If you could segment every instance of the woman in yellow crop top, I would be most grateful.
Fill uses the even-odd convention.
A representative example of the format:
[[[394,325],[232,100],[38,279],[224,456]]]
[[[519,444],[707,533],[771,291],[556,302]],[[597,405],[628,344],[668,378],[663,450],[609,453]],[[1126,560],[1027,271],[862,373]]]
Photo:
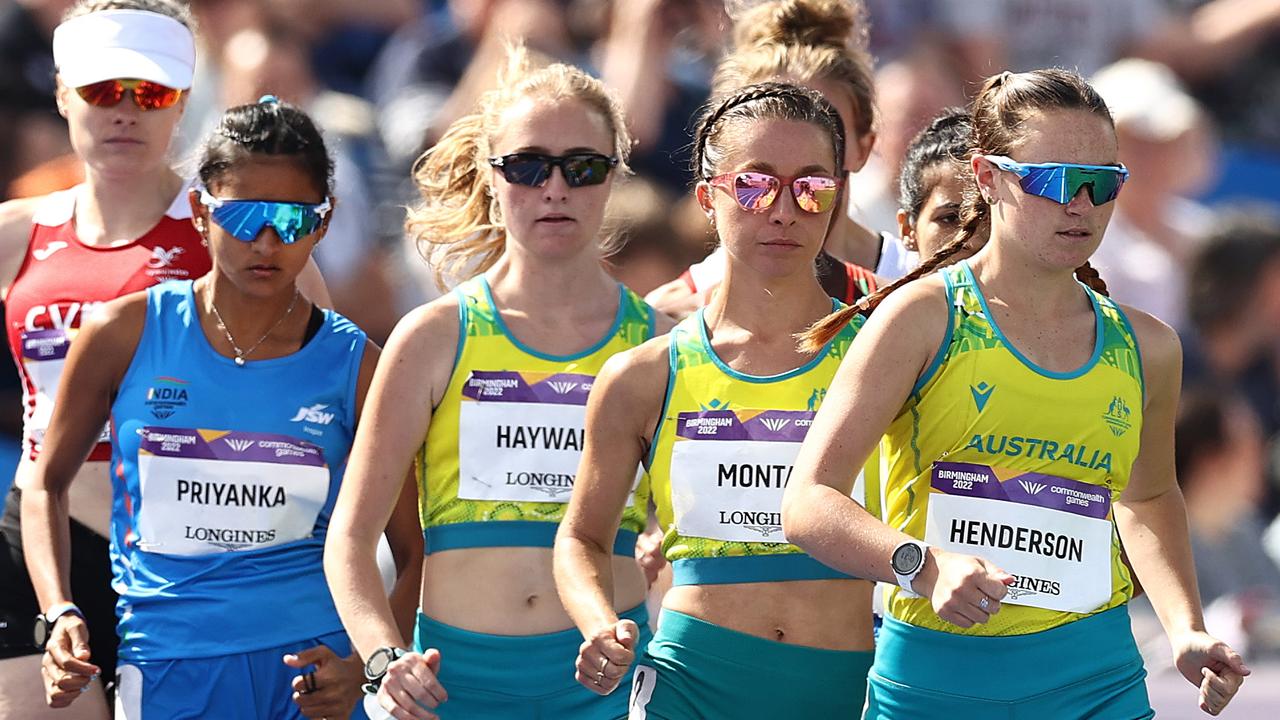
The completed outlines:
[[[1235,651],[1206,633],[1194,577],[1184,509],[1173,471],[1173,424],[1180,380],[1180,347],[1173,331],[1150,316],[1112,302],[1088,260],[1101,241],[1127,170],[1117,162],[1116,136],[1109,112],[1097,93],[1075,73],[1057,69],[991,76],[973,103],[972,167],[977,191],[965,199],[963,229],[918,270],[871,299],[871,304],[904,283],[865,323],[801,451],[783,503],[783,526],[795,543],[836,568],[898,582],[886,597],[887,612],[868,686],[867,718],[942,717],[1147,718],[1153,715],[1145,690],[1145,671],[1130,630],[1127,607],[1135,583],[1121,557],[1121,540],[1170,638],[1178,668],[1200,691],[1200,707],[1215,716],[1231,700],[1249,671]],[[865,541],[866,514],[846,500],[848,476],[879,443],[885,520],[916,539],[896,546]],[[1007,572],[1004,587],[952,592],[956,577],[935,561],[949,551],[971,552]],[[972,258],[928,274],[988,227],[991,238]],[[807,335],[810,345],[825,341],[849,318],[842,313],[827,318]]]
[[[483,96],[475,113],[459,120],[419,162],[414,174],[424,198],[407,223],[442,272],[456,275],[480,273],[402,320],[386,346],[386,364],[370,389],[368,433],[358,435],[327,545],[326,568],[340,614],[367,663],[366,673],[382,707],[401,717],[517,720],[548,717],[610,720],[624,713],[625,698],[602,698],[577,685],[568,671],[580,640],[554,589],[551,549],[558,523],[571,494],[581,448],[586,399],[597,372],[610,355],[640,344],[669,327],[649,306],[602,271],[598,239],[607,198],[630,146],[623,119],[603,85],[576,68],[557,64],[533,71],[518,48],[498,89]],[[390,510],[410,466],[414,464],[425,544],[420,611],[412,645],[396,629],[376,579],[374,525]],[[645,580],[633,556],[635,534],[643,529],[648,498],[647,481],[633,482],[608,568],[619,583],[612,609],[637,622],[637,635],[646,635]]]
[[[796,451],[856,330],[848,327],[815,352],[798,352],[794,335],[838,306],[825,293],[811,270],[839,200],[844,132],[836,111],[815,91],[779,82],[746,86],[710,104],[698,125],[693,152],[698,199],[722,239],[728,263],[724,284],[707,307],[678,324],[671,334],[608,361],[591,399],[579,483],[556,542],[556,586],[585,639],[576,666],[579,682],[601,694],[614,692],[634,663],[630,716],[654,720],[713,720],[749,717],[855,717],[861,710],[872,647],[871,583],[824,566],[785,541],[778,511]],[[631,467],[641,460],[649,468],[666,558],[673,564],[674,587],[666,594],[658,634],[647,647],[637,642],[635,628],[618,616],[608,598],[622,587],[609,573],[606,549],[613,541],[630,484]],[[880,531],[901,539],[907,537],[882,525]]]

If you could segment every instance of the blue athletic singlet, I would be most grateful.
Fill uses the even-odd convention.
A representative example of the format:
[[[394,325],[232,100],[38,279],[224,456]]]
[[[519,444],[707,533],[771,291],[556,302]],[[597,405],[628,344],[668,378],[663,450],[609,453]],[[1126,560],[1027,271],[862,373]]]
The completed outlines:
[[[191,282],[170,282],[148,289],[145,328],[111,410],[112,473],[115,486],[111,544],[119,609],[120,659],[138,661],[210,657],[270,648],[342,630],[322,569],[324,538],[354,433],[357,380],[366,342],[366,334],[343,316],[327,310],[320,330],[297,352],[280,358],[248,362],[243,368],[213,350],[201,328]]]

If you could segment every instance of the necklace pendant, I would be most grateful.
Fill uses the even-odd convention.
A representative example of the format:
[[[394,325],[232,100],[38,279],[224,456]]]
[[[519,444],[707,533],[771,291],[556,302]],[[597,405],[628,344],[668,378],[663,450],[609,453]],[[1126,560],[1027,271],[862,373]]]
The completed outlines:
[[[245,361],[243,357],[237,355],[234,359],[235,364],[240,367],[242,367],[245,365]]]

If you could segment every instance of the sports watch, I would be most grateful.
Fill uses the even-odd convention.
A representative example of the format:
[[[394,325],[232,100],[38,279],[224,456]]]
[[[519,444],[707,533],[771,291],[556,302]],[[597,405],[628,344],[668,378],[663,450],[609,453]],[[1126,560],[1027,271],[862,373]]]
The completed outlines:
[[[36,616],[34,626],[33,640],[37,648],[42,651],[45,649],[55,624],[63,615],[72,614],[84,619],[83,612],[73,603],[67,602],[54,605],[48,612]]]
[[[366,694],[373,695],[377,694],[383,679],[392,663],[405,655],[406,651],[400,648],[386,646],[376,649],[364,664],[364,674],[367,682],[361,687]]]
[[[907,540],[898,545],[894,550],[891,556],[890,562],[897,584],[907,592],[918,596],[912,586],[914,580],[925,566],[929,545],[917,540]]]

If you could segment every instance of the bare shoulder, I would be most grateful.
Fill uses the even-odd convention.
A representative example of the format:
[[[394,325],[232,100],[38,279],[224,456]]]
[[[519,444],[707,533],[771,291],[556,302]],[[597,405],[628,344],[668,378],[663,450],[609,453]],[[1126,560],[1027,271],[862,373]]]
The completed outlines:
[[[656,394],[659,402],[665,393],[669,370],[669,336],[660,336],[649,340],[639,346],[611,356],[605,363],[597,377],[595,384],[614,398],[613,402],[632,402],[642,405],[651,405]]]
[[[932,338],[936,342],[946,330],[950,310],[947,304],[944,283],[938,275],[930,275],[906,284],[886,297],[872,315],[868,323],[889,324],[894,335],[901,333],[924,338]]]
[[[697,310],[699,306],[699,300],[697,294],[691,290],[686,282],[681,278],[677,278],[653,290],[645,296],[646,302],[663,314],[677,320],[687,317]]]
[[[419,355],[425,354],[432,356],[445,351],[451,356],[455,353],[457,342],[461,331],[458,299],[452,292],[410,311],[397,323],[387,343],[388,353],[407,350]]]
[[[118,385],[135,354],[145,327],[148,309],[148,291],[140,291],[116,298],[98,307],[83,323],[73,348],[86,354],[100,370],[106,370]]]
[[[24,256],[31,231],[32,222],[37,209],[45,197],[15,199],[0,204],[0,287],[8,287],[15,279]]]
[[[1150,386],[1153,380],[1162,379],[1166,380],[1180,377],[1182,360],[1182,351],[1180,339],[1172,327],[1148,313],[1131,306],[1119,305],[1132,326],[1142,358],[1143,370]]]

